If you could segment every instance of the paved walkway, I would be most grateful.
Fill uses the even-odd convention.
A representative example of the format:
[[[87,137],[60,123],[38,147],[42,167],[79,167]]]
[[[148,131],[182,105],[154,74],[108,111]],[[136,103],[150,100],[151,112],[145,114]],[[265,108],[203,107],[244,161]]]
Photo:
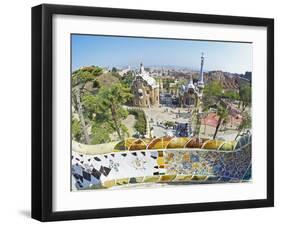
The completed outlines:
[[[121,122],[127,127],[129,134],[129,136],[132,137],[132,136],[135,132],[134,126],[136,121],[136,120],[134,115],[128,115],[128,117],[124,120]]]

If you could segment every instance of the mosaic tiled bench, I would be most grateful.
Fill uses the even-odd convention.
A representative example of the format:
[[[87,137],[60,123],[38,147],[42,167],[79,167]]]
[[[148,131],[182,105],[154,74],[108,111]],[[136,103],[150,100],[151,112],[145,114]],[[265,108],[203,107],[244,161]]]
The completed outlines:
[[[118,186],[126,187],[127,186],[144,185],[153,183],[172,184],[217,183],[234,182],[246,182],[251,180],[251,134],[243,135],[238,141],[224,141],[178,137],[173,138],[169,137],[165,137],[153,139],[127,139],[118,143],[111,153],[92,155],[88,155],[72,151],[72,172],[75,188],[79,190],[84,189],[114,188]]]

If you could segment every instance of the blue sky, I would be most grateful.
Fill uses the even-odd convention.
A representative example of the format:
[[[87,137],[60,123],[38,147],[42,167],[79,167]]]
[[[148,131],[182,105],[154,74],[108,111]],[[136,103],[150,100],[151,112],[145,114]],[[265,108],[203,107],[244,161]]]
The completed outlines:
[[[72,70],[75,70],[82,66],[96,65],[106,67],[111,67],[115,66],[119,67],[129,65],[133,67],[138,66],[141,62],[146,66],[182,66],[193,69],[199,69],[200,65],[200,56],[203,51],[205,55],[205,59],[204,70],[221,70],[236,73],[245,73],[245,71],[252,71],[252,44],[248,43],[226,42],[203,41],[189,40],[162,39],[146,38],[138,38],[110,36],[82,35],[72,35]]]

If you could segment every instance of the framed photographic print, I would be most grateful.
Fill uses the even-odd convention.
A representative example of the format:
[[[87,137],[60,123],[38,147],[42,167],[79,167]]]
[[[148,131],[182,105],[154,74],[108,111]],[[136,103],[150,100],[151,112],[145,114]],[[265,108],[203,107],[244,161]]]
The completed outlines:
[[[274,28],[273,19],[152,11],[43,4],[32,8],[32,217],[42,221],[111,217],[246,208],[269,207],[274,205]]]

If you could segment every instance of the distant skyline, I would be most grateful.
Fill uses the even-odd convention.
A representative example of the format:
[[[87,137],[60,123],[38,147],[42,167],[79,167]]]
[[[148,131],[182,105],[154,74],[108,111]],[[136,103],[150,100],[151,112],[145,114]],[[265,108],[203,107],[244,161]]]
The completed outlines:
[[[201,53],[204,52],[205,59],[204,66],[204,71],[219,70],[235,73],[244,73],[247,71],[252,71],[252,43],[225,42],[213,41],[191,40],[162,39],[156,38],[142,38],[111,36],[83,35],[72,35],[72,71],[76,70],[82,66],[94,65],[104,67],[124,67],[129,66],[134,67],[138,66],[141,62],[146,66],[173,66],[184,67],[195,70],[199,70]]]

